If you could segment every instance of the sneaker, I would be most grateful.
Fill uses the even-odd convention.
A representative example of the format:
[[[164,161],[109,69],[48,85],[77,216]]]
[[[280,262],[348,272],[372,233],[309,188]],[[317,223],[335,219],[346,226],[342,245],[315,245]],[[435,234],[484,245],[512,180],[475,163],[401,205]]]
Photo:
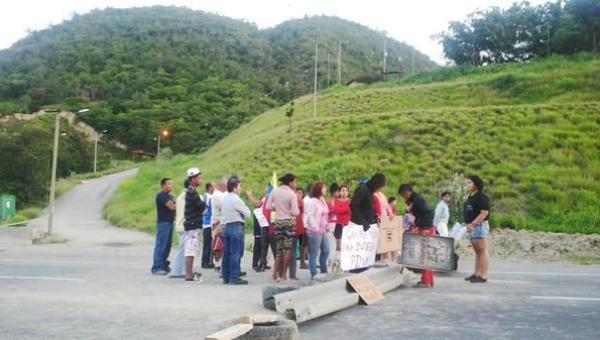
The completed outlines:
[[[267,265],[263,268],[266,270],[268,270],[272,269],[272,267]]]
[[[152,272],[152,275],[163,275],[163,276],[168,274],[169,273],[165,270],[159,270]]]
[[[247,285],[249,281],[241,279],[237,279],[235,280],[230,280],[229,284],[234,285]]]
[[[200,277],[203,275],[199,272],[195,272],[194,271],[193,276],[197,276]]]
[[[474,277],[472,280],[469,281],[472,283],[487,283],[487,278],[483,278],[479,276]]]
[[[219,265],[218,267],[214,267],[214,270],[218,273],[220,273],[221,269],[221,268]]]
[[[474,274],[470,276],[465,278],[465,281],[471,281],[475,278],[478,277]]]
[[[411,287],[416,288],[433,288],[433,285],[425,284],[421,282],[419,282]]]
[[[244,271],[240,271],[240,272],[239,276],[242,277],[246,276],[247,274],[248,273]]]

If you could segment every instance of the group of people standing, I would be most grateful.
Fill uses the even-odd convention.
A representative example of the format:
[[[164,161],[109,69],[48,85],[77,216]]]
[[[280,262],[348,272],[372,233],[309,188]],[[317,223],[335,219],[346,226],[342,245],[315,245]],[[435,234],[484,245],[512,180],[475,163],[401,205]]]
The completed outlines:
[[[269,183],[262,198],[256,199],[250,189],[246,192],[252,211],[241,198],[242,182],[236,175],[223,180],[215,188],[211,182],[205,185],[205,194],[200,196],[197,189],[203,182],[198,168],[188,169],[183,191],[176,200],[172,197],[173,183],[168,177],[161,180],[162,191],[156,195],[157,219],[157,230],[152,273],[158,275],[168,275],[172,278],[183,278],[187,281],[201,281],[201,273],[193,271],[194,257],[201,256],[201,268],[215,268],[225,284],[241,285],[249,283],[241,277],[246,275],[240,264],[244,251],[245,221],[252,218],[254,223],[254,247],[252,263],[254,271],[261,272],[272,269],[272,280],[278,283],[297,279],[298,257],[301,269],[309,269],[312,280],[318,273],[327,273],[328,267],[339,268],[339,259],[331,255],[329,233],[334,234],[336,255],[340,250],[343,229],[351,223],[362,226],[364,231],[379,224],[382,218],[396,215],[396,197],[387,198],[382,191],[386,185],[385,175],[379,173],[360,183],[350,198],[350,186],[333,184],[328,189],[324,182],[318,181],[308,186],[305,191],[298,186],[296,175],[288,173],[278,179],[280,184],[275,188]],[[475,273],[466,279],[474,283],[486,283],[489,260],[486,238],[489,231],[489,200],[483,192],[483,182],[478,176],[470,176],[466,184],[470,193],[464,208],[464,217],[476,255]],[[449,207],[452,197],[449,192],[444,192],[434,212],[422,196],[415,192],[410,184],[402,184],[397,192],[406,202],[405,222],[410,227],[408,231],[424,235],[448,236]],[[168,260],[172,239],[173,225],[179,234],[180,241],[173,270]],[[423,269],[421,281],[415,287],[428,288],[433,287],[433,271]],[[395,262],[395,251],[377,255],[381,261]],[[274,262],[272,268],[267,263],[269,249],[273,252]]]

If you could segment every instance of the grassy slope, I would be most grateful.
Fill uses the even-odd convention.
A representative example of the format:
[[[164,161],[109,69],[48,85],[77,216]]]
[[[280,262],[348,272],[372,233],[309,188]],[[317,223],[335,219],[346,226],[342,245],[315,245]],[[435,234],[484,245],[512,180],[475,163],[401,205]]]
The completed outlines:
[[[482,70],[447,69],[414,76],[406,80],[355,88],[334,88],[319,95],[319,118],[312,118],[312,97],[307,96],[296,99],[293,130],[289,133],[284,106],[264,113],[239,129],[199,156],[178,156],[171,160],[148,164],[142,167],[138,176],[124,183],[105,211],[108,218],[117,225],[152,232],[154,216],[153,199],[160,177],[169,176],[182,183],[186,167],[200,166],[206,179],[216,179],[224,175],[237,174],[244,177],[244,185],[259,193],[274,171],[292,171],[299,176],[302,185],[317,179],[355,184],[358,179],[367,177],[375,171],[383,171],[391,180],[386,192],[392,196],[401,182],[412,182],[434,204],[437,191],[457,173],[478,173],[484,178],[493,202],[493,225],[553,231],[600,233],[600,139],[597,134],[600,127],[600,60],[589,57],[569,60],[559,57],[527,65],[504,65]]]

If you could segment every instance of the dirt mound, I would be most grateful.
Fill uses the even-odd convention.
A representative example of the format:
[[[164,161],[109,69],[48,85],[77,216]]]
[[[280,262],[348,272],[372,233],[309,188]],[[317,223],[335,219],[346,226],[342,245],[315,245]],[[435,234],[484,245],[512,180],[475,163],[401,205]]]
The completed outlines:
[[[595,258],[600,260],[600,235],[569,234],[527,231],[519,231],[508,229],[496,229],[492,231],[489,239],[490,245],[490,251],[492,258],[554,261],[576,261],[576,257],[588,257]],[[469,241],[463,238],[457,251],[459,255],[469,257],[473,256],[473,251]]]

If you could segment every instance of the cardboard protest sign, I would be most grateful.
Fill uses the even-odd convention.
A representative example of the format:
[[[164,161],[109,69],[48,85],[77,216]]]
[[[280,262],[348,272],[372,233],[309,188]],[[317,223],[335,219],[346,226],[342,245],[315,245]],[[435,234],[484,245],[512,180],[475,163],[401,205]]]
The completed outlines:
[[[454,245],[454,239],[449,237],[430,236],[406,233],[403,238],[403,244],[400,263],[410,267],[436,270],[453,271]]]
[[[378,288],[367,276],[359,275],[353,275],[349,277],[348,276],[347,281],[354,290],[359,296],[364,303],[368,305],[374,304],[384,299],[384,296]]]
[[[345,271],[354,269],[367,267],[373,265],[375,261],[375,256],[377,251],[378,231],[377,225],[373,224],[369,230],[365,232],[363,226],[352,223],[343,228],[341,243],[341,251],[340,255],[341,269]]]
[[[400,250],[402,247],[402,238],[404,230],[403,225],[402,217],[398,216],[392,217],[384,217],[381,222],[379,229],[378,253],[392,252]]]

